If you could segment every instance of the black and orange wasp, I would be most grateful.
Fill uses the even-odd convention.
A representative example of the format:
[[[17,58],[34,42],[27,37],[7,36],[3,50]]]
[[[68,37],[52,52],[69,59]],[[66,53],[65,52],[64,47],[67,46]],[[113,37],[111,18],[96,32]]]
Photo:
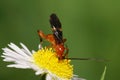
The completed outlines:
[[[63,44],[67,41],[65,40],[67,39],[63,38],[62,27],[60,26],[62,26],[60,21],[58,17],[57,18],[56,13],[55,15],[54,13],[50,15],[50,19],[49,22],[50,22],[53,34],[46,34],[48,35],[44,34],[41,30],[38,30],[38,34],[40,38],[40,42],[42,42],[42,39],[44,39],[51,43],[52,47],[55,51],[57,53],[57,57],[61,60],[67,58],[67,59],[78,60],[98,60],[95,58],[68,58],[67,56],[69,51],[68,47],[67,47]],[[101,62],[101,59],[100,60]]]
[[[40,36],[40,40],[42,43],[42,39],[45,39],[51,43],[53,48],[57,54],[58,58],[61,60],[65,58],[68,53],[68,51],[69,51],[67,47],[64,46],[64,41],[65,43],[66,39],[63,39],[63,36],[61,27],[61,23],[56,15],[57,14],[51,14],[50,17],[50,21],[49,19],[50,22],[53,34],[46,34],[48,35],[44,34],[41,30],[38,30],[38,35]],[[64,53],[65,51],[66,49],[66,53]]]

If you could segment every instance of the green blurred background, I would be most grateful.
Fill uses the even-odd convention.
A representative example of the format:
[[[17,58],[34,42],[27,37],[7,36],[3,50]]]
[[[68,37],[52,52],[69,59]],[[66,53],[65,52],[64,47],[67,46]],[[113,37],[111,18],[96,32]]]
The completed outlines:
[[[70,50],[69,55],[69,57],[93,57],[98,58],[107,59],[111,60],[109,62],[85,61],[71,61],[74,66],[74,73],[79,75],[79,77],[82,77],[87,79],[88,80],[100,80],[101,75],[104,69],[105,65],[107,66],[107,70],[105,80],[118,80],[120,75],[120,57],[120,5],[120,1],[112,0],[0,0],[0,47],[1,48],[6,47],[8,43],[13,42],[18,45],[21,42],[27,45],[30,50],[34,49],[35,50],[39,49],[37,48],[39,43],[39,38],[36,31],[40,29],[46,33],[51,33],[51,30],[49,22],[49,15],[52,13],[56,13],[59,17],[61,21],[63,29],[64,37],[68,39],[67,40],[66,44],[67,44]],[[0,58],[0,80],[22,80],[35,80],[39,80],[39,76],[35,76],[34,71],[30,70],[26,70],[10,68],[6,68],[7,63],[2,61],[2,58]],[[3,51],[0,49],[0,56],[1,55]]]

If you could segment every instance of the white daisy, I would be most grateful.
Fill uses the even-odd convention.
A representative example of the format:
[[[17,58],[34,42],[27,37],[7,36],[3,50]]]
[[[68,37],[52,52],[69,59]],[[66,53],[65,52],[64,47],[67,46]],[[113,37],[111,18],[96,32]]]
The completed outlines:
[[[34,70],[36,75],[46,74],[46,80],[84,80],[86,79],[78,78],[78,76],[74,75],[73,74],[73,67],[70,63],[70,60],[65,59],[61,60],[58,59],[56,55],[56,52],[51,48],[43,48],[39,47],[41,48],[37,51],[34,51],[30,52],[26,46],[24,44],[20,43],[21,47],[22,48],[20,48],[14,44],[13,43],[9,43],[11,44],[8,44],[9,48],[3,48],[3,52],[4,50],[2,57],[4,58],[3,61],[8,62],[12,62],[14,63],[6,66],[8,67],[12,67],[26,69],[32,69]]]

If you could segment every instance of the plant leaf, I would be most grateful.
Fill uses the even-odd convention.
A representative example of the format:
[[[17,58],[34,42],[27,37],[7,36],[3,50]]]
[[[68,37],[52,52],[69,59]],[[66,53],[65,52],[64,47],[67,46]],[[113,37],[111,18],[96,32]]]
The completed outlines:
[[[100,80],[104,80],[106,72],[106,68],[107,69],[105,65],[104,71],[102,75]]]

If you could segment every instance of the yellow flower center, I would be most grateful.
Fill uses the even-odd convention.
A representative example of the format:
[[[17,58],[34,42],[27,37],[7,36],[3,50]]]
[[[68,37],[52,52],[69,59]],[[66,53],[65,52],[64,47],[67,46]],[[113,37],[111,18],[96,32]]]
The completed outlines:
[[[56,55],[56,52],[51,48],[44,48],[40,50],[39,50],[33,54],[34,63],[40,67],[41,68],[47,70],[52,73],[56,75],[61,78],[63,78],[67,80],[71,79],[73,75],[73,67],[74,66],[70,65],[70,60],[65,59],[61,60],[60,61]]]

